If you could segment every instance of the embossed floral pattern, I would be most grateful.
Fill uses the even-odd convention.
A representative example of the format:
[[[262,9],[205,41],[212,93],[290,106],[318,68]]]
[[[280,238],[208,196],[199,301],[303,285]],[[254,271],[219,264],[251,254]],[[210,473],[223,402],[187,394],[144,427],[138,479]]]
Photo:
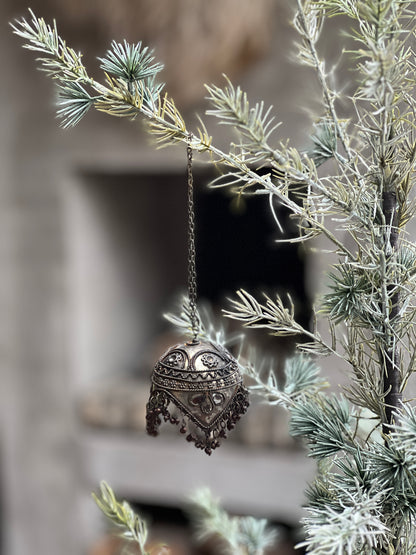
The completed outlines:
[[[217,356],[213,354],[209,353],[205,353],[201,358],[203,365],[210,369],[215,368],[218,366],[219,360]]]

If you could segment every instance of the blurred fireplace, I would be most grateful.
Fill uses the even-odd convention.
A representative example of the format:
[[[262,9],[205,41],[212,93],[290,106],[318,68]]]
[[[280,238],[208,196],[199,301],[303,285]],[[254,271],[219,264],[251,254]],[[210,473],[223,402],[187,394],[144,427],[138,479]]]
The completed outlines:
[[[83,174],[79,185],[73,188],[69,197],[69,239],[72,274],[72,297],[74,304],[73,319],[74,367],[79,385],[90,383],[102,378],[122,379],[126,375],[140,376],[142,363],[146,364],[155,339],[164,327],[161,315],[171,304],[173,299],[186,285],[186,229],[185,225],[186,205],[186,191],[179,175],[93,174]]]
[[[120,378],[127,375],[146,378],[159,351],[158,337],[169,329],[161,315],[174,307],[187,287],[187,233],[186,178],[182,173],[118,174],[83,173],[79,182],[68,196],[68,222],[73,310],[73,347],[76,381],[80,386],[107,377]],[[265,291],[272,295],[276,291],[290,291],[298,310],[300,319],[307,325],[310,313],[304,285],[305,257],[297,246],[275,242],[281,237],[270,213],[267,197],[257,196],[244,199],[237,205],[235,199],[217,190],[208,190],[205,186],[211,176],[208,171],[195,170],[198,290],[201,301],[208,300],[217,310],[226,305],[226,298],[242,287],[259,296]],[[278,355],[290,348],[286,341],[268,340],[261,334],[262,341]],[[293,234],[292,225],[286,213],[280,210],[279,216],[284,227]]]

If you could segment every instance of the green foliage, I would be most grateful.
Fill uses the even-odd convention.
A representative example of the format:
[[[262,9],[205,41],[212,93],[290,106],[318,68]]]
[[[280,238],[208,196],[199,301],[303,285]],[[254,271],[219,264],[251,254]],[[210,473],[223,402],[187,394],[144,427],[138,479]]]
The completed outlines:
[[[408,463],[410,472],[416,472],[416,413],[412,406],[408,404],[403,406],[399,416],[401,416],[399,422],[391,436],[391,442],[399,448],[404,449],[408,454]]]
[[[157,103],[165,84],[156,84],[156,75],[163,69],[163,65],[158,63],[152,63],[154,60],[153,51],[146,47],[142,47],[142,43],[130,44],[126,41],[119,43],[113,41],[104,58],[98,58],[101,62],[100,66],[105,72],[126,83],[130,93],[136,92],[143,96],[142,100],[144,104],[152,107]]]
[[[312,358],[301,353],[286,360],[284,368],[285,380],[283,387],[279,384],[274,370],[273,365],[266,371],[264,369],[264,364],[258,363],[254,356],[252,361],[248,361],[244,369],[245,373],[251,380],[252,384],[248,386],[250,392],[260,397],[270,405],[279,405],[287,408],[291,407],[298,402],[299,398],[306,398],[316,394],[328,385],[326,381],[320,376],[320,370],[317,366]]]
[[[286,359],[285,364],[284,371],[286,379],[284,390],[285,393],[293,397],[297,397],[306,393],[312,396],[328,384],[320,375],[320,369],[313,358],[306,356],[302,353]]]
[[[327,505],[319,508],[308,507],[308,515],[304,520],[308,540],[298,545],[307,547],[307,552],[316,555],[335,555],[339,554],[358,555],[373,555],[384,552],[381,547],[388,536],[388,530],[383,521],[383,517],[380,505],[380,495],[372,495],[364,494],[360,491],[340,490],[339,494],[345,501],[345,505],[341,505],[338,510]]]
[[[329,314],[332,321],[339,323],[345,320],[351,321],[355,321],[359,324],[363,323],[368,324],[368,319],[377,306],[377,302],[373,298],[374,292],[372,289],[371,282],[368,278],[362,271],[357,271],[351,264],[342,264],[335,267],[337,271],[329,274],[331,282],[330,286],[331,292],[325,295],[322,303],[323,311]],[[372,305],[370,311],[368,307],[369,302]]]
[[[354,450],[350,436],[351,418],[348,403],[333,396],[315,395],[304,400],[300,400],[290,409],[291,417],[289,431],[293,437],[304,437],[309,447],[309,455],[318,459],[322,459],[333,455],[341,450]]]
[[[189,513],[196,531],[196,539],[200,542],[213,538],[217,540],[219,552],[231,555],[262,555],[267,548],[273,547],[278,537],[278,531],[270,527],[266,519],[256,519],[252,517],[238,516],[229,516],[227,512],[223,510],[218,502],[207,489],[199,489],[194,492],[189,501]],[[136,513],[132,509],[126,501],[118,501],[111,487],[105,482],[101,482],[99,495],[93,494],[93,498],[105,517],[119,530],[122,537],[136,547],[140,555],[160,555],[165,552],[165,546],[161,545],[153,547],[151,551],[147,551],[148,535],[148,528],[146,522]]]
[[[330,479],[332,491],[334,495],[339,487],[343,488],[347,491],[359,488],[362,492],[370,494],[379,491],[386,490],[380,487],[379,475],[373,472],[368,460],[369,454],[358,446],[351,452],[351,456],[337,459],[334,462],[335,470]]]
[[[43,18],[37,18],[31,10],[29,10],[31,17],[30,23],[24,19],[11,26],[15,33],[26,41],[23,47],[36,52],[40,52],[43,55],[37,59],[41,67],[50,77],[58,79],[64,82],[81,81],[88,79],[85,68],[81,62],[82,55],[66,45],[65,41],[59,36],[55,22],[53,26],[47,25]]]
[[[377,476],[382,489],[388,492],[386,496],[386,502],[391,505],[391,514],[396,515],[401,514],[412,513],[412,517],[416,515],[416,477],[414,473],[411,469],[413,462],[411,455],[408,451],[397,446],[387,441],[386,445],[377,445],[370,453],[368,457],[369,468],[372,473]]]
[[[125,39],[123,43],[111,42],[111,50],[108,50],[105,57],[99,59],[101,62],[100,68],[114,76],[130,83],[143,80],[154,76],[163,69],[163,65],[158,63],[151,65],[154,60],[153,51],[149,51],[148,47],[142,47],[142,43],[129,44]]]
[[[228,125],[233,127],[239,132],[241,139],[239,150],[244,153],[246,163],[255,163],[266,158],[273,162],[276,157],[278,162],[284,161],[275,150],[268,146],[268,141],[275,130],[279,127],[280,123],[274,123],[275,117],[271,115],[272,107],[265,109],[264,102],[259,102],[251,107],[246,94],[240,87],[235,88],[227,78],[227,86],[223,89],[214,85],[206,86],[208,93],[208,99],[212,108],[207,110],[207,114],[217,117],[222,125]]]
[[[239,521],[240,535],[240,540],[243,545],[246,546],[247,555],[259,555],[269,548],[273,547],[278,536],[278,533],[276,529],[270,528],[266,519],[257,519],[248,515],[247,517],[240,517]]]
[[[273,335],[280,336],[300,336],[301,339],[308,336],[312,341],[308,343],[303,342],[298,344],[298,349],[311,354],[319,354],[322,356],[326,356],[334,352],[333,347],[327,344],[323,339],[317,330],[312,332],[299,324],[295,318],[295,309],[290,295],[288,295],[288,306],[285,306],[281,298],[277,295],[275,301],[265,294],[266,303],[262,304],[256,300],[253,296],[244,290],[237,291],[238,300],[232,298],[231,303],[234,309],[225,311],[227,317],[241,321],[244,326],[252,328],[267,328]]]
[[[57,116],[62,119],[62,128],[74,127],[86,114],[94,103],[96,98],[92,97],[79,82],[75,81],[73,82],[69,82],[62,86],[58,87],[58,97],[57,106],[58,104]]]
[[[134,512],[126,501],[120,502],[117,500],[113,491],[109,485],[104,482],[101,482],[99,495],[93,494],[93,498],[104,515],[110,520],[112,524],[119,528],[123,537],[137,544],[140,555],[150,555],[150,552],[146,551],[146,544],[148,540],[148,530],[145,521],[136,514]]]
[[[239,534],[239,526],[238,519],[229,516],[220,506],[217,500],[213,498],[209,490],[205,489],[201,489],[196,491],[190,498],[191,508],[191,515],[196,532],[196,537],[200,542],[204,541],[212,536],[216,536],[219,540],[223,553],[240,553]]]
[[[267,548],[273,547],[278,535],[277,530],[269,527],[266,519],[257,519],[250,517],[229,516],[227,512],[222,509],[219,503],[207,489],[199,489],[190,497],[190,515],[193,521],[199,541],[203,541],[209,538],[217,539],[218,546],[218,552],[227,555],[262,555]]]
[[[317,122],[314,126],[315,130],[311,137],[313,147],[306,151],[307,156],[312,159],[317,167],[319,166],[328,160],[334,158],[337,148],[337,138],[335,129],[332,121],[325,118]]]

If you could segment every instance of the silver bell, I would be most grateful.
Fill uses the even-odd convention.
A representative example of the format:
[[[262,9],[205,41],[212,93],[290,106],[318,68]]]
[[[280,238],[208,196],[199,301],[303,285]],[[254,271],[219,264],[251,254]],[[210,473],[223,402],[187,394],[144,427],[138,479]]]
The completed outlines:
[[[152,374],[152,384],[146,417],[148,435],[158,436],[158,428],[163,419],[179,426],[181,433],[187,434],[186,439],[195,443],[196,447],[200,448],[210,455],[213,449],[219,446],[221,438],[226,438],[226,431],[234,428],[235,424],[246,411],[248,407],[248,392],[243,385],[237,362],[226,349],[213,343],[194,340],[188,343],[179,344],[169,349],[157,362]],[[169,410],[171,401],[174,406]]]

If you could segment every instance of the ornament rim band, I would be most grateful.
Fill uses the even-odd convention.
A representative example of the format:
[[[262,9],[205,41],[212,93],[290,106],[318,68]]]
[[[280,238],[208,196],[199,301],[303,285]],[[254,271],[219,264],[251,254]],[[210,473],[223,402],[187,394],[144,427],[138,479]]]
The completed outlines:
[[[192,432],[188,433],[186,440],[194,443],[195,447],[203,450],[206,454],[211,455],[213,450],[220,446],[220,439],[227,439],[227,432],[233,430],[236,424],[247,411],[249,406],[248,393],[247,389],[240,383],[236,388],[232,397],[225,410],[218,415],[210,425],[204,426],[191,414],[187,411],[185,406],[172,396],[169,391],[162,388],[156,388],[152,385],[149,401],[147,405],[146,424],[146,428],[148,435],[155,437],[159,435],[159,428],[162,423],[162,417],[165,422],[169,422],[178,426],[181,425],[180,431],[183,435],[187,433],[187,420],[192,422],[196,428],[203,432],[204,437],[199,437]],[[182,414],[180,419],[170,414],[168,408],[171,402],[174,404]]]
[[[205,425],[199,421],[196,417],[188,412],[186,413],[186,417],[193,421],[200,429],[206,432],[213,432],[219,420],[224,420],[224,415],[229,412],[237,397],[240,395],[246,396],[248,393],[247,389],[241,383],[235,386],[235,390],[225,411],[220,413],[213,419],[211,423]],[[162,392],[170,399],[166,406],[166,410],[171,401],[180,410],[182,409],[187,411],[186,405],[172,395],[170,390],[162,387],[153,387],[152,385],[149,402],[153,395]],[[229,430],[234,429],[234,425],[229,428],[227,424],[226,428]],[[240,413],[236,419],[238,421],[243,413]],[[179,420],[175,418],[175,423],[178,424]],[[247,406],[248,408],[248,401]]]

